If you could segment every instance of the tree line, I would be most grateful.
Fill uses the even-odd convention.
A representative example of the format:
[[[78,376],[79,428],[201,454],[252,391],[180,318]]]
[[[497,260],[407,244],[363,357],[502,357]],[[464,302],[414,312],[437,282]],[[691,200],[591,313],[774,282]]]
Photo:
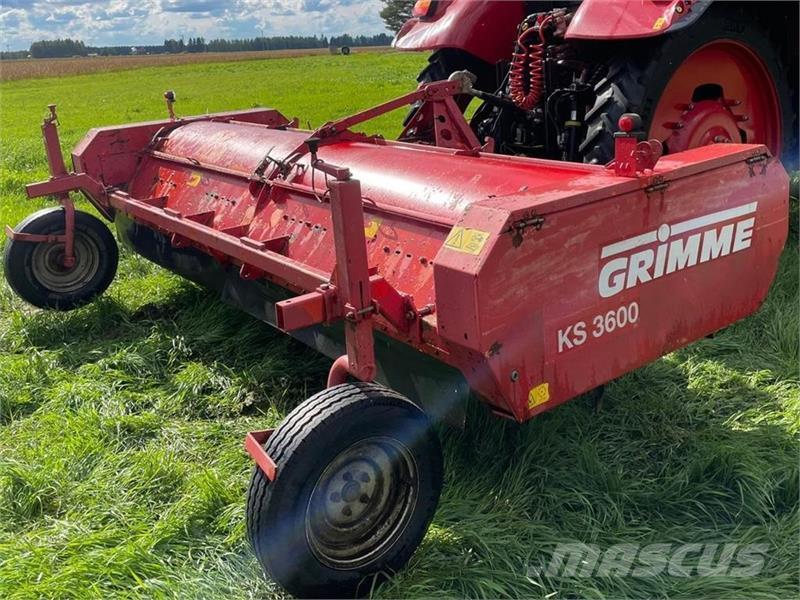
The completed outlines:
[[[165,40],[162,45],[127,46],[87,46],[83,41],[69,39],[43,40],[32,43],[28,51],[0,52],[0,59],[24,58],[29,56],[33,58],[57,58],[94,55],[107,56],[149,54],[254,51],[325,48],[332,46],[341,47],[382,46],[391,44],[392,37],[384,33],[368,36],[363,35],[353,36],[346,34],[338,36],[300,36],[296,35],[263,37],[230,40],[224,39],[214,39],[207,41],[202,37],[190,37],[188,41],[171,39]]]

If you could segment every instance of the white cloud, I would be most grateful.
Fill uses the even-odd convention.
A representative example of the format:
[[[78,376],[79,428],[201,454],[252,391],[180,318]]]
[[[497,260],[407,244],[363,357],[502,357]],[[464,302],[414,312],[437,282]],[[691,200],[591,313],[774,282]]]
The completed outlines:
[[[299,34],[306,35],[373,34],[386,31],[378,14],[382,5],[380,0],[76,0],[0,0],[0,44],[3,49],[19,50],[28,48],[31,42],[42,39],[70,38],[83,40],[86,44],[95,46],[112,45],[160,44],[166,38],[203,36],[207,39],[250,37],[261,35],[282,35]]]

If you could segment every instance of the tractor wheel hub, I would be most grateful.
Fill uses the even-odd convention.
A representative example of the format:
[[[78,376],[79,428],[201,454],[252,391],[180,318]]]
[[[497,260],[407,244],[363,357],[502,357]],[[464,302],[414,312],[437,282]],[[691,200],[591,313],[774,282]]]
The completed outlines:
[[[667,129],[671,129],[672,133],[665,141],[670,152],[676,152],[699,146],[715,143],[726,143],[739,142],[741,138],[738,122],[747,118],[735,115],[730,108],[736,102],[718,99],[716,100],[703,100],[692,104],[686,105],[677,122],[663,124]]]

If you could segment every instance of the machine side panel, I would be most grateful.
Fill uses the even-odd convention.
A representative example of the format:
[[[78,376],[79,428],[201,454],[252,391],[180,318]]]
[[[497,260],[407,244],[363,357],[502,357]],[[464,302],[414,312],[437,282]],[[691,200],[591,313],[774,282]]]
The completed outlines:
[[[472,349],[483,356],[484,366],[472,370],[481,375],[468,379],[478,392],[495,406],[507,405],[517,420],[524,420],[609,381],[741,319],[757,310],[769,291],[787,235],[788,178],[779,161],[772,159],[754,164],[741,160],[701,170],[697,152],[665,161],[674,176],[664,187],[643,189],[557,210],[540,204],[541,228],[529,226],[519,235],[512,226],[522,212],[511,210],[515,202],[470,208],[465,222],[478,210],[509,210],[508,225],[488,242],[471,293],[467,277],[452,265],[463,259],[443,250],[438,260],[446,285],[440,285],[437,271],[436,292],[438,304],[476,299],[473,306],[460,306],[459,324],[476,342]],[[452,344],[469,342],[441,332]],[[443,310],[439,320],[448,323]]]

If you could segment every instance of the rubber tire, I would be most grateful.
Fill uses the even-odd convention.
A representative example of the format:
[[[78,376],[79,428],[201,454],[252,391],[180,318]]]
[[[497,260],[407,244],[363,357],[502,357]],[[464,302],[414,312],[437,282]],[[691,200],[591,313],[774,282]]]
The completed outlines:
[[[586,116],[587,132],[579,150],[585,162],[605,164],[614,158],[614,136],[618,120],[623,113],[633,112],[641,115],[645,132],[650,130],[650,122],[661,95],[672,75],[690,54],[707,43],[719,39],[731,39],[745,43],[757,53],[768,67],[773,79],[781,106],[783,129],[782,156],[794,164],[797,160],[796,119],[787,70],[768,35],[741,9],[732,7],[730,2],[719,6],[713,6],[694,23],[681,30],[667,34],[654,40],[633,45],[610,61],[607,76],[595,85],[596,101]],[[730,27],[730,20],[736,21],[738,27]]]
[[[351,50],[350,47],[346,46],[343,46],[340,50],[341,55],[346,56],[347,56],[351,54]]]
[[[361,582],[367,577],[378,575],[379,580],[403,567],[423,538],[437,506],[442,484],[442,455],[439,440],[424,412],[403,396],[377,385],[357,382],[332,387],[314,395],[291,412],[267,441],[265,448],[277,465],[276,479],[271,483],[259,468],[254,468],[247,495],[247,529],[250,542],[266,574],[295,596],[324,598],[362,595],[370,591],[372,580]],[[405,529],[388,549],[373,562],[353,570],[334,569],[320,562],[309,548],[305,533],[305,510],[315,483],[328,464],[343,450],[357,441],[375,435],[389,436],[402,440],[412,453],[419,475],[419,489],[416,505]]]
[[[497,87],[495,69],[492,65],[462,50],[451,48],[445,48],[433,52],[430,56],[428,64],[420,73],[417,78],[419,84],[446,80],[455,71],[467,70],[478,77],[474,87],[484,91],[493,91]],[[473,98],[468,95],[460,95],[455,97],[456,102],[463,112]],[[404,126],[408,124],[416,113],[421,103],[417,102],[412,105],[403,122]]]
[[[37,243],[7,240],[4,253],[4,272],[7,282],[17,295],[30,304],[40,308],[64,311],[75,309],[90,302],[105,291],[114,279],[118,265],[118,246],[108,227],[96,217],[85,212],[75,211],[75,236],[88,236],[99,251],[99,265],[96,273],[84,286],[74,292],[66,293],[52,291],[40,282],[33,270],[32,259]],[[41,210],[24,219],[15,229],[16,232],[43,235],[62,234],[65,229],[64,208],[55,207]]]

